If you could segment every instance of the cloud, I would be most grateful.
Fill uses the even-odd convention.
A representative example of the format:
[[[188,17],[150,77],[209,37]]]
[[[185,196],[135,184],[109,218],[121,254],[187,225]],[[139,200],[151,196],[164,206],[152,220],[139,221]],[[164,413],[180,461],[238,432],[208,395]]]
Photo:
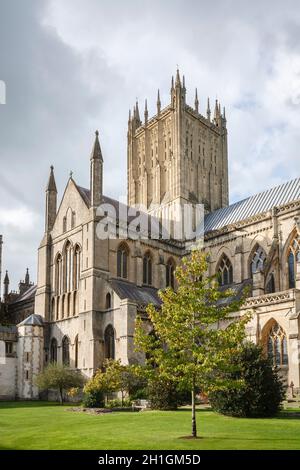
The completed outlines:
[[[299,175],[300,47],[300,13],[297,0],[287,0],[284,4],[267,0],[253,3],[238,0],[194,1],[173,0],[145,2],[138,1],[78,0],[29,0],[25,2],[0,0],[0,79],[6,83],[6,105],[0,105],[1,142],[0,214],[12,214],[12,218],[26,208],[30,221],[26,235],[0,218],[0,231],[4,236],[4,263],[15,283],[22,276],[27,263],[35,275],[36,252],[43,230],[44,190],[50,164],[54,164],[58,187],[61,195],[71,168],[78,184],[89,185],[89,155],[95,129],[99,127],[105,166],[104,187],[107,194],[117,196],[126,194],[126,133],[128,110],[138,96],[141,105],[147,96],[150,114],[155,112],[156,93],[159,86],[163,105],[168,104],[171,75],[178,65],[185,74],[188,91],[188,101],[192,103],[194,90],[197,85],[202,113],[208,95],[213,99],[217,96],[226,107],[228,123],[231,202]]]

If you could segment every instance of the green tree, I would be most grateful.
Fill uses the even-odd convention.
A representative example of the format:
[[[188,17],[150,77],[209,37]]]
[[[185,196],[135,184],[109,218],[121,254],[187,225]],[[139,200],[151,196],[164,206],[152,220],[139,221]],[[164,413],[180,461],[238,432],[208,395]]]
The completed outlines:
[[[268,358],[263,353],[260,347],[248,341],[239,353],[231,358],[230,361],[235,368],[231,371],[226,373],[227,378],[235,380],[242,379],[244,383],[238,388],[230,387],[210,393],[210,402],[215,410],[226,415],[241,417],[268,417],[273,416],[278,413],[281,403],[284,398],[284,389],[282,383]]]
[[[80,372],[73,370],[62,364],[54,363],[50,363],[42,372],[37,375],[35,382],[39,389],[44,390],[53,389],[58,390],[61,404],[63,404],[64,398],[64,393],[73,388],[82,388],[84,384],[84,378]]]
[[[107,395],[113,392],[121,392],[121,401],[123,406],[125,396],[130,394],[138,388],[140,380],[135,371],[135,366],[127,365],[122,364],[120,360],[115,360],[109,359],[104,364],[103,370],[99,369],[84,387],[84,393],[91,393],[97,391]]]
[[[191,389],[192,407],[192,436],[197,438],[197,432],[195,408],[195,392],[198,388],[205,392],[223,387],[227,379],[220,376],[216,371],[225,371],[230,367],[229,358],[237,353],[240,349],[245,336],[245,326],[250,318],[248,314],[243,316],[233,313],[238,312],[243,301],[243,296],[237,300],[230,289],[220,289],[217,277],[207,275],[208,267],[207,256],[202,252],[194,250],[189,257],[183,259],[182,265],[176,269],[176,275],[178,286],[176,291],[170,288],[159,292],[162,303],[161,308],[157,309],[152,305],[148,306],[147,313],[155,334],[147,334],[144,320],[137,317],[135,337],[137,349],[145,353],[146,357],[146,373],[149,377],[158,373],[163,380],[177,380],[180,386]]]

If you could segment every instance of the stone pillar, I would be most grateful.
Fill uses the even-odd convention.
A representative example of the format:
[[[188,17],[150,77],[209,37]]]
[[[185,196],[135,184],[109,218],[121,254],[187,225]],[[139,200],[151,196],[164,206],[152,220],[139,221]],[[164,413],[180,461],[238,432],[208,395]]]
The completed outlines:
[[[254,273],[253,274],[253,297],[259,296],[264,294],[264,275],[262,271],[258,271]]]
[[[42,372],[44,361],[44,327],[41,315],[37,315],[33,314],[17,326],[19,338],[17,348],[17,354],[18,358],[17,367],[18,368],[17,379],[18,398],[27,399],[39,399],[39,391],[35,383],[35,379],[38,373]]]

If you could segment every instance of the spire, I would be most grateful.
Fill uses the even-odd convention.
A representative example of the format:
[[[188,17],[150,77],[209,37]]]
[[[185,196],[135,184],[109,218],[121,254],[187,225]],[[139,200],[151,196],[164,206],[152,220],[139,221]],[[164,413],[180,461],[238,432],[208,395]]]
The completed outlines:
[[[171,83],[171,88],[170,93],[172,94],[174,90],[174,77],[172,74]]]
[[[46,190],[46,202],[45,225],[45,231],[47,232],[52,230],[56,218],[57,200],[57,191],[54,174],[54,168],[52,165],[50,168],[50,174]]]
[[[55,181],[54,172],[54,168],[52,164],[50,168],[50,173],[48,182],[47,186],[46,191],[52,191],[56,193],[57,193],[57,190]]]
[[[4,283],[4,299],[5,301],[9,293],[9,281],[8,272],[6,269],[6,272],[3,283]]]
[[[195,110],[198,114],[199,112],[199,103],[197,89],[196,87],[195,92]]]
[[[99,139],[99,132],[97,129],[95,132],[95,139],[91,154],[90,158],[91,160],[100,159],[102,162],[103,160],[100,144]]]
[[[140,122],[140,117],[139,112],[138,101],[136,101],[135,111],[135,115],[136,119]]]
[[[157,101],[157,113],[159,116],[161,109],[161,105],[160,96],[160,92],[158,88]]]
[[[218,117],[218,110],[219,110],[218,106],[218,102],[217,98],[215,102],[214,115],[214,116],[215,121]]]
[[[226,120],[225,105],[223,108],[223,119]]]
[[[180,78],[179,70],[177,67],[176,76],[176,88],[177,86],[181,87],[181,83]]]
[[[210,122],[211,118],[211,114],[210,103],[210,101],[208,97],[207,104],[207,118]]]
[[[131,121],[131,109],[129,109],[128,123],[129,125]]]
[[[30,284],[30,281],[29,270],[27,267],[25,277],[25,284],[28,285]]]
[[[102,196],[103,178],[103,159],[99,139],[99,133],[97,129],[95,132],[95,140],[91,155],[90,162],[90,183],[91,205],[94,209],[99,206],[101,201]]]
[[[182,84],[184,90],[185,88],[185,77],[183,74],[183,86]]]
[[[145,125],[147,124],[148,120],[148,112],[147,103],[147,99],[145,99],[145,106],[144,115]]]

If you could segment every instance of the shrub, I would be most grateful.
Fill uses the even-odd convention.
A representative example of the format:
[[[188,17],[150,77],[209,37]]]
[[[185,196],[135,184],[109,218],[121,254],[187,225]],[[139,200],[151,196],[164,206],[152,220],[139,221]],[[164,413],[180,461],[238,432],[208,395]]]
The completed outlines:
[[[147,397],[151,403],[151,408],[156,409],[165,410],[176,409],[179,405],[183,404],[184,398],[187,392],[179,390],[177,384],[173,381],[167,380],[164,378],[158,376],[150,379],[148,384],[147,391]]]
[[[104,407],[104,395],[102,391],[94,389],[95,390],[90,390],[89,392],[85,392],[82,403],[83,406],[87,408],[100,408]]]
[[[73,370],[62,364],[54,363],[50,363],[42,372],[37,375],[35,382],[39,389],[42,390],[55,389],[59,391],[60,400],[63,404],[64,396],[64,392],[68,391],[73,388],[81,388],[84,383],[84,379],[80,372]]]
[[[284,397],[284,392],[282,383],[269,360],[263,354],[261,348],[249,342],[245,344],[241,352],[233,357],[231,361],[233,368],[232,372],[227,374],[228,379],[241,380],[241,384],[238,388],[230,386],[226,389],[215,391],[209,395],[210,402],[213,408],[222,414],[239,417],[269,417],[274,415],[279,411],[281,403]]]
[[[130,399],[123,399],[123,401],[119,399],[113,399],[108,402],[106,406],[108,408],[126,408],[131,407],[131,405],[132,403]]]

